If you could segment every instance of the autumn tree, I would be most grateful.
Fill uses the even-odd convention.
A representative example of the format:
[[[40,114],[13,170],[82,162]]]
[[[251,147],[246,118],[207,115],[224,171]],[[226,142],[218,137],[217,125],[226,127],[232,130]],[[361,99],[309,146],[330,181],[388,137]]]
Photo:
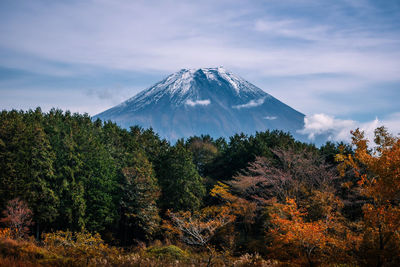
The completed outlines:
[[[170,231],[178,235],[182,241],[189,245],[206,249],[209,253],[209,257],[207,266],[210,266],[215,252],[213,248],[209,243],[218,230],[229,223],[235,220],[235,216],[231,214],[231,212],[227,206],[211,206],[195,212],[183,211],[175,213],[170,211],[166,214],[170,217],[170,221],[165,223],[165,227]]]
[[[400,229],[400,139],[390,135],[384,127],[380,127],[375,130],[375,142],[377,146],[372,149],[368,147],[368,141],[365,137],[363,132],[358,129],[353,132],[352,142],[356,148],[354,155],[339,154],[336,159],[342,162],[340,169],[343,175],[348,167],[352,168],[357,178],[356,185],[361,194],[367,198],[367,202],[363,207],[363,240],[361,244],[360,250],[362,257],[360,263],[372,266],[394,266],[400,264],[400,237],[399,233]]]
[[[301,264],[305,262],[311,267],[323,262],[326,263],[332,262],[337,264],[339,259],[345,262],[349,259],[344,258],[345,256],[346,242],[352,242],[354,238],[349,230],[342,225],[337,216],[337,208],[341,206],[339,200],[336,207],[331,205],[328,213],[324,218],[317,220],[307,220],[308,215],[307,211],[298,207],[294,199],[288,198],[284,204],[276,203],[272,206],[270,216],[270,225],[268,233],[272,238],[270,249],[274,257],[293,262],[298,258]]]
[[[221,201],[221,205],[225,206],[229,210],[231,214],[235,216],[237,220],[242,222],[247,226],[254,223],[255,214],[256,210],[256,203],[247,200],[231,193],[232,189],[229,185],[221,182],[217,182],[210,192],[211,196],[220,200]]]
[[[233,192],[247,199],[255,201],[261,204],[266,201],[275,197],[283,203],[287,198],[304,198],[314,190],[326,191],[331,189],[332,183],[337,177],[335,173],[318,155],[306,150],[297,152],[292,149],[271,149],[275,156],[274,160],[263,157],[257,157],[255,161],[249,164],[248,168],[235,177],[231,182]]]
[[[12,235],[16,238],[21,238],[27,235],[29,228],[32,224],[32,217],[33,213],[29,208],[26,203],[18,198],[8,201],[6,208],[2,213],[4,217],[0,221],[9,227],[12,231]]]
[[[348,231],[348,226],[346,220],[340,212],[343,204],[335,195],[334,182],[338,179],[336,170],[329,165],[314,151],[305,150],[297,151],[291,148],[285,149],[270,149],[275,156],[274,158],[257,157],[255,161],[249,164],[248,168],[244,170],[231,181],[227,182],[231,185],[231,193],[237,197],[241,198],[256,206],[255,213],[256,217],[255,224],[251,226],[254,230],[251,237],[253,241],[263,235],[266,226],[276,225],[278,221],[275,213],[278,208],[282,211],[283,205],[287,205],[286,199],[296,199],[296,209],[298,204],[304,212],[302,222],[306,227],[314,225],[324,225],[328,230],[328,226],[325,223],[328,217],[330,222],[329,232],[336,232],[338,238],[345,236]],[[269,243],[271,238],[276,241],[276,235],[271,232],[263,241]],[[286,218],[287,226],[296,227],[290,224],[299,222]],[[315,253],[305,253],[302,256],[313,256]],[[273,213],[275,217],[274,224],[270,221]],[[326,253],[326,247],[324,247],[324,253]],[[335,227],[332,226],[335,221]]]
[[[305,149],[316,150],[314,146],[296,141],[290,134],[277,130],[270,131],[268,130],[264,132],[257,132],[255,135],[249,136],[242,133],[233,135],[229,139],[229,143],[221,146],[219,150],[220,152],[207,169],[207,175],[215,179],[222,180],[230,180],[242,170],[247,168],[249,162],[253,162],[258,157],[264,157],[271,160],[274,156],[273,149],[287,149],[291,148],[294,152],[299,152]]]

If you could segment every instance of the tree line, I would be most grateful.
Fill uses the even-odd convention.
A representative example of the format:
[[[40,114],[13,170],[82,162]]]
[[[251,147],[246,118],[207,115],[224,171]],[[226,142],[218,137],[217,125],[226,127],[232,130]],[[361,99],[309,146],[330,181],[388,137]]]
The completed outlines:
[[[290,134],[279,131],[258,132],[253,135],[237,134],[227,139],[214,139],[206,134],[178,140],[174,145],[161,138],[151,129],[144,129],[138,126],[124,129],[109,121],[94,120],[87,114],[73,114],[56,109],[44,113],[39,109],[26,111],[1,111],[0,116],[0,209],[6,211],[17,199],[26,203],[31,214],[30,232],[40,239],[42,233],[63,231],[100,233],[103,239],[110,244],[124,247],[160,240],[173,240],[209,250],[210,262],[217,251],[228,250],[235,254],[258,253],[265,257],[290,262],[296,259],[311,266],[323,262],[356,262],[360,264],[383,266],[399,263],[400,249],[399,223],[400,219],[399,205],[400,189],[399,170],[400,140],[389,135],[383,127],[376,130],[376,150],[369,148],[363,134],[358,130],[353,133],[353,145],[328,142],[319,148],[295,140]],[[7,222],[10,212],[3,212],[3,221]]]

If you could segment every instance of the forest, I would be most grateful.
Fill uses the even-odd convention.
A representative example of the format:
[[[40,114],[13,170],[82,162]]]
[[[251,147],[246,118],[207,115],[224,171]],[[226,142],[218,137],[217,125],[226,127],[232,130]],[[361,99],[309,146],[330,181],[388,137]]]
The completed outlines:
[[[255,133],[254,135],[237,134],[227,139],[214,139],[207,135],[197,136],[179,140],[173,144],[161,138],[151,129],[144,129],[138,126],[124,129],[109,121],[94,120],[88,115],[53,109],[46,113],[38,109],[27,111],[1,111],[0,117],[0,266],[400,266],[400,139],[388,133],[384,126],[376,128],[374,144],[368,141],[361,130],[355,128],[352,134],[352,144],[328,142],[320,147],[296,141],[290,134],[275,130]]]

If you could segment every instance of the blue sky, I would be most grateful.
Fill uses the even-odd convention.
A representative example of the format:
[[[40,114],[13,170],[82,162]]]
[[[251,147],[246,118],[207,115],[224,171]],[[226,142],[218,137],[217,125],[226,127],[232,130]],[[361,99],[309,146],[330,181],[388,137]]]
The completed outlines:
[[[256,85],[291,106],[307,115],[305,132],[312,138],[313,134],[328,131],[335,132],[333,139],[346,135],[349,129],[360,126],[367,129],[383,123],[396,133],[400,131],[400,1],[337,0],[225,1],[168,1],[76,0],[62,1],[40,0],[33,1],[1,0],[0,5],[0,109],[27,109],[39,106],[45,111],[55,107],[94,115],[120,102],[155,83],[169,74],[183,68],[190,68],[222,66]]]

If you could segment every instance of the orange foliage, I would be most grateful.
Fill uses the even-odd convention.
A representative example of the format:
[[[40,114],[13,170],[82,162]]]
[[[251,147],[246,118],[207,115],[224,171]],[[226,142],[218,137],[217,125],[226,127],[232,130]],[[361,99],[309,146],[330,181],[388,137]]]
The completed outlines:
[[[328,214],[324,219],[313,221],[307,221],[307,212],[299,209],[294,199],[287,198],[286,204],[274,203],[272,207],[273,212],[270,214],[272,226],[268,233],[272,238],[271,250],[273,255],[278,258],[290,260],[297,257],[303,264],[305,260],[311,266],[318,262],[332,260],[341,254],[342,258],[346,247],[346,242],[353,239],[352,235],[348,232],[344,226],[338,221],[334,211],[330,210]]]
[[[17,259],[12,257],[8,257],[4,258],[0,257],[0,266],[13,267],[43,267],[44,265],[42,264],[29,262],[25,260]]]
[[[236,217],[241,217],[244,222],[248,224],[252,223],[255,216],[255,212],[257,207],[256,203],[248,201],[242,198],[235,196],[229,192],[229,186],[219,181],[213,188],[210,193],[211,196],[218,198],[224,202],[224,204],[230,212],[232,214]]]
[[[376,136],[375,141],[379,143],[372,153],[368,148],[368,140],[364,138],[364,133],[357,129],[353,134],[353,143],[356,147],[354,158],[350,155],[338,155],[336,160],[344,162],[340,167],[342,175],[347,167],[353,167],[356,177],[359,178],[358,184],[361,188],[363,194],[369,198],[373,198],[374,202],[380,205],[396,200],[398,201],[400,196],[400,139],[391,137],[382,126],[375,131]]]
[[[337,155],[337,160],[342,162],[340,169],[343,175],[348,166],[353,168],[355,174],[358,179],[357,183],[362,194],[369,199],[368,203],[363,206],[363,223],[364,227],[363,240],[361,247],[367,259],[365,264],[375,264],[380,266],[390,262],[390,264],[400,264],[400,199],[400,139],[389,135],[384,127],[380,127],[375,130],[375,142],[378,146],[371,151],[368,147],[368,140],[364,137],[364,133],[357,129],[353,133],[353,143],[356,147],[355,153],[354,157],[350,155]]]
[[[12,232],[10,228],[0,228],[0,239],[11,238],[12,236]]]

